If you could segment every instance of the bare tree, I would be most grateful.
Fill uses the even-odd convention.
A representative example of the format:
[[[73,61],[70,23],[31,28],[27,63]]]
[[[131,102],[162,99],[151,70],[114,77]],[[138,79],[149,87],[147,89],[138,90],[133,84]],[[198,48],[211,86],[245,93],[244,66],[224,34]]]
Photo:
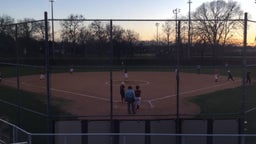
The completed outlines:
[[[14,37],[15,35],[14,30],[14,26],[9,24],[13,24],[14,23],[14,19],[9,16],[5,15],[1,16],[0,17],[0,55],[4,57],[4,56],[8,56],[7,57],[15,54],[15,50]]]
[[[85,44],[93,39],[91,32],[85,27],[82,27],[80,30],[80,32],[78,38],[79,39],[77,39],[79,44]]]
[[[36,34],[39,32],[40,27],[36,21],[35,23],[35,20],[30,18],[26,18],[22,20],[19,20],[20,25],[19,23],[18,28],[18,36],[24,38],[31,38]]]
[[[128,49],[124,51],[128,51],[126,52],[124,53],[128,53],[128,55],[133,56],[134,52],[134,45],[139,39],[139,34],[136,32],[132,30],[126,30],[124,36],[124,40],[126,41],[128,45]]]
[[[136,32],[132,30],[127,30],[125,31],[124,40],[130,43],[131,44],[132,44],[138,41],[139,39],[139,34]]]
[[[197,35],[196,40],[199,41],[204,41],[204,43],[208,43],[208,44],[212,45],[212,52],[214,57],[218,56],[217,55],[216,48],[219,45],[224,45],[227,41],[229,39],[233,36],[237,29],[241,27],[241,22],[237,21],[232,21],[232,19],[238,19],[242,18],[243,14],[243,12],[240,7],[238,3],[234,1],[230,1],[226,2],[222,0],[216,0],[218,1],[213,1],[204,3],[196,9],[196,10],[192,15],[194,19],[199,20],[199,21],[194,22],[194,34]]]
[[[113,41],[120,42],[122,42],[124,38],[124,34],[125,30],[120,26],[118,25],[113,25],[112,28],[112,35]],[[110,25],[107,25],[106,29],[107,28],[108,35],[110,35],[109,31],[110,33]]]
[[[35,47],[35,40],[36,36],[39,32],[39,26],[35,20],[31,18],[24,18],[23,20],[19,20],[18,28],[17,35],[18,33],[19,42],[20,52],[21,50],[25,57],[26,56],[30,56],[34,54],[37,50]]]
[[[62,36],[61,36],[63,41],[70,43],[72,43],[73,44],[72,49],[73,50],[71,50],[74,55],[76,52],[76,46],[75,46],[78,41],[79,34],[82,27],[82,23],[81,19],[83,19],[85,18],[81,15],[75,15],[71,14],[68,18],[68,20],[66,21],[61,22],[62,32]]]
[[[174,32],[175,28],[175,27],[172,22],[168,21],[167,21],[162,25],[162,29],[163,31],[166,35],[166,40],[169,45],[170,38],[170,34]]]
[[[33,33],[33,38],[39,40],[44,40],[45,38],[45,25],[44,21],[37,21],[39,22],[35,22],[34,25],[36,28],[36,32]],[[52,36],[50,34],[50,26],[48,22],[47,26],[48,24],[48,37]]]
[[[95,21],[93,22],[89,25],[89,27],[90,31],[93,37],[93,39],[96,45],[97,45],[97,49],[100,55],[102,55],[102,56],[106,54],[107,50],[106,44],[108,41],[108,35],[109,37],[108,32],[106,26],[106,24],[105,24],[100,21]]]
[[[95,39],[96,40],[103,41],[107,41],[108,37],[108,32],[106,28],[106,24],[105,26],[101,21],[96,21],[92,22],[89,26],[90,31],[91,31],[93,36]]]
[[[84,27],[81,28],[80,31],[78,39],[78,44],[81,45],[81,46],[83,50],[84,56],[86,56],[88,52],[88,50],[90,47],[90,46],[93,42],[93,38],[92,34],[88,28],[84,26]]]
[[[2,15],[4,16],[0,17],[0,33],[4,33],[10,35],[13,33],[13,28],[10,26],[9,25],[14,23],[14,19],[11,17],[7,15]]]

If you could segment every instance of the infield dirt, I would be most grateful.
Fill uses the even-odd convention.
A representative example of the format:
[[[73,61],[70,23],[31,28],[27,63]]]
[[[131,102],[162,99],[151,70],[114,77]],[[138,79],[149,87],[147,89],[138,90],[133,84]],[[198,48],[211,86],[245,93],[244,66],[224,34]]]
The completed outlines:
[[[129,72],[129,78],[125,81],[123,76],[122,72],[112,72],[113,88],[110,87],[110,72],[76,72],[72,74],[68,73],[50,74],[50,80],[51,96],[58,97],[68,100],[68,104],[61,108],[76,116],[109,116],[110,112],[111,91],[112,91],[113,109],[113,115],[117,118],[123,118],[127,117],[127,107],[126,103],[121,103],[121,98],[119,92],[119,87],[122,81],[124,80],[126,88],[131,84],[135,89],[135,85],[140,85],[142,92],[142,103],[141,107],[136,114],[137,118],[156,118],[162,117],[175,116],[177,109],[177,88],[176,73],[172,72]],[[224,89],[237,87],[241,85],[241,80],[237,78],[233,81],[228,81],[225,76],[220,77],[219,82],[214,82],[214,75],[185,73],[180,73],[179,100],[179,111],[181,115],[194,115],[200,113],[200,108],[196,105],[190,102],[185,98],[216,91]],[[40,80],[38,75],[31,75],[29,76],[24,76],[20,77],[20,88],[24,90],[30,91],[42,94],[46,94],[46,80]],[[2,84],[14,87],[17,85],[16,78],[3,79]]]

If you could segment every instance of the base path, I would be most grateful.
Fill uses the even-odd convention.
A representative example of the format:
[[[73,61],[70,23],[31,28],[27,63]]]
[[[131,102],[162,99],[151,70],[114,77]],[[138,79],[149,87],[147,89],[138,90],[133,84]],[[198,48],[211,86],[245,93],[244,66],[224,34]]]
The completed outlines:
[[[112,79],[113,79],[112,83],[113,87],[110,87],[110,72],[78,72],[72,74],[68,73],[52,74],[50,78],[51,94],[54,97],[58,97],[70,101],[61,108],[77,116],[108,116],[111,111],[111,90],[112,92],[112,104],[114,118],[123,118],[127,117],[127,107],[126,103],[121,103],[121,98],[119,92],[119,87],[122,81],[124,81],[126,88],[130,85],[134,88],[139,84],[142,92],[142,103],[141,108],[137,111],[136,116],[139,118],[156,118],[167,117],[172,115],[175,116],[177,109],[177,95],[176,74],[173,72],[129,72],[129,78],[125,80],[122,72],[113,72]],[[233,81],[228,81],[225,76],[220,77],[219,82],[214,82],[214,78],[213,75],[185,73],[180,73],[179,100],[179,111],[181,115],[194,115],[200,113],[200,108],[196,105],[188,101],[188,97],[190,97],[208,93],[224,89],[237,87],[241,85],[241,80],[237,78]],[[24,76],[20,78],[21,84],[21,89],[44,94],[46,93],[46,80],[39,80],[39,75],[33,75],[29,76]],[[16,78],[3,79],[2,84],[16,87]]]

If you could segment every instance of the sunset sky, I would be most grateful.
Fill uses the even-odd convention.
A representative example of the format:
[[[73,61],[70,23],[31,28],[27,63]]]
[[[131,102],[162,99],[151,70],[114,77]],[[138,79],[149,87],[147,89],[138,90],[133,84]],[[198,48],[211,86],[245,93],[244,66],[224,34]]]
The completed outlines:
[[[54,4],[54,18],[67,18],[71,14],[80,14],[89,19],[167,19],[174,18],[173,10],[176,8],[180,9],[180,15],[187,16],[188,14],[188,0],[55,0]],[[47,11],[50,18],[51,14],[51,3],[47,0],[1,0],[0,11],[0,16],[5,15],[9,15],[17,20],[26,18],[43,19],[43,12]],[[255,0],[236,0],[241,6],[242,10],[249,13],[251,19],[256,20],[256,7]],[[192,0],[191,9],[193,11],[204,2],[208,2],[208,0]],[[252,37],[249,43],[251,43]],[[254,31],[256,32],[256,28]],[[253,30],[249,31],[252,32]]]
[[[181,15],[187,15],[188,11],[188,0],[54,0],[54,18],[65,18],[71,14],[81,14],[88,18],[141,18],[164,19],[168,18],[173,17],[173,9],[177,8],[181,9]],[[22,19],[26,17],[30,18],[39,19],[43,19],[43,12],[46,11],[51,12],[51,6],[49,0],[1,0],[0,11],[0,15],[6,14],[17,19]],[[253,0],[235,0],[240,3],[243,10],[251,14],[254,19],[256,19],[256,15],[255,8],[256,10],[256,5]],[[191,0],[192,2],[191,7],[192,11],[204,2],[206,2],[209,0]]]

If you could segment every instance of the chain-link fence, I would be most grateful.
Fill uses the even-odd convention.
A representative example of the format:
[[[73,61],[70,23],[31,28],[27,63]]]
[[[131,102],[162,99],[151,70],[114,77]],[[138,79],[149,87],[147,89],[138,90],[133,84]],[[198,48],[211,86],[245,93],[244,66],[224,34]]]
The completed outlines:
[[[112,20],[108,19],[81,19],[78,17],[71,17],[74,19],[54,19],[54,35],[51,32],[52,27],[49,22],[48,28],[49,46],[49,52],[52,64],[57,65],[68,65],[72,64],[81,65],[104,65],[109,64],[110,55],[113,55],[114,63],[119,65],[122,61],[126,61],[128,65],[151,65],[172,66],[177,64],[177,51],[179,48],[179,54],[182,65],[195,65],[199,63],[207,65],[222,65],[227,61],[233,64],[239,65],[239,59],[234,58],[242,55],[241,48],[243,44],[244,33],[243,28],[243,19],[231,20],[193,20],[189,23],[187,19],[162,19],[158,20],[146,19],[116,19]],[[21,64],[25,64],[44,65],[45,47],[44,45],[45,33],[44,21],[31,21],[9,25],[3,25],[1,28],[1,34],[2,48],[1,57],[2,61],[16,63],[18,55]],[[254,35],[252,31],[255,29],[254,22],[249,20],[248,27],[248,38],[250,46],[254,46]],[[112,41],[110,45],[110,23],[112,23]],[[180,45],[176,44],[179,36]],[[250,49],[248,54],[253,54]],[[229,25],[234,26],[229,29]]]
[[[238,86],[241,86],[242,80],[247,78],[244,72],[251,72],[252,78],[255,71],[255,51],[252,43],[243,42],[246,37],[244,19],[228,20],[210,20],[204,21],[200,20],[174,19],[149,20],[143,19],[82,19],[75,17],[71,19],[54,19],[54,35],[51,31],[52,25],[44,20],[26,22],[1,26],[0,45],[0,69],[2,80],[1,86],[3,94],[1,99],[5,106],[13,108],[12,115],[21,126],[26,128],[29,124],[23,123],[27,117],[31,118],[35,121],[40,121],[44,127],[39,131],[46,131],[52,127],[48,125],[54,119],[75,119],[79,118],[83,119],[98,118],[105,119],[126,118],[131,116],[127,114],[126,105],[121,103],[119,92],[119,85],[126,80],[126,86],[131,85],[135,88],[136,84],[142,87],[142,110],[131,118],[179,118],[180,116],[191,117],[198,115],[200,111],[187,112],[188,104],[182,101],[188,94],[197,91],[201,86],[183,91],[187,87],[183,84],[193,81],[198,82],[187,86],[203,84],[207,81],[212,86],[200,89],[204,90],[217,87],[214,82],[213,72],[218,69],[222,83],[219,87],[226,85],[227,70],[231,70]],[[237,118],[246,112],[250,114],[254,113],[255,104],[251,96],[255,87],[253,84],[236,90],[235,101],[231,101],[230,108],[222,111],[215,110],[209,106],[218,107],[219,100],[204,101],[206,111],[201,111],[203,117],[231,116]],[[255,21],[248,21],[248,40],[255,36],[250,31],[256,30]],[[184,80],[188,77],[197,77],[198,72],[209,76],[187,81],[179,84],[179,78]],[[129,80],[125,79],[123,72],[124,68],[129,71]],[[221,96],[231,96],[229,92],[214,94]],[[248,122],[253,125],[254,118],[248,116]],[[191,76],[177,75],[181,71]],[[228,101],[233,97],[227,97],[224,101]],[[248,43],[246,53],[242,50],[244,49]],[[200,100],[193,100],[202,105]],[[82,98],[75,101],[75,97]],[[161,79],[153,81],[156,77]],[[96,82],[96,78],[101,79]],[[43,102],[43,106],[38,105]],[[228,27],[233,25],[237,27]],[[183,108],[181,103],[185,104]]]

